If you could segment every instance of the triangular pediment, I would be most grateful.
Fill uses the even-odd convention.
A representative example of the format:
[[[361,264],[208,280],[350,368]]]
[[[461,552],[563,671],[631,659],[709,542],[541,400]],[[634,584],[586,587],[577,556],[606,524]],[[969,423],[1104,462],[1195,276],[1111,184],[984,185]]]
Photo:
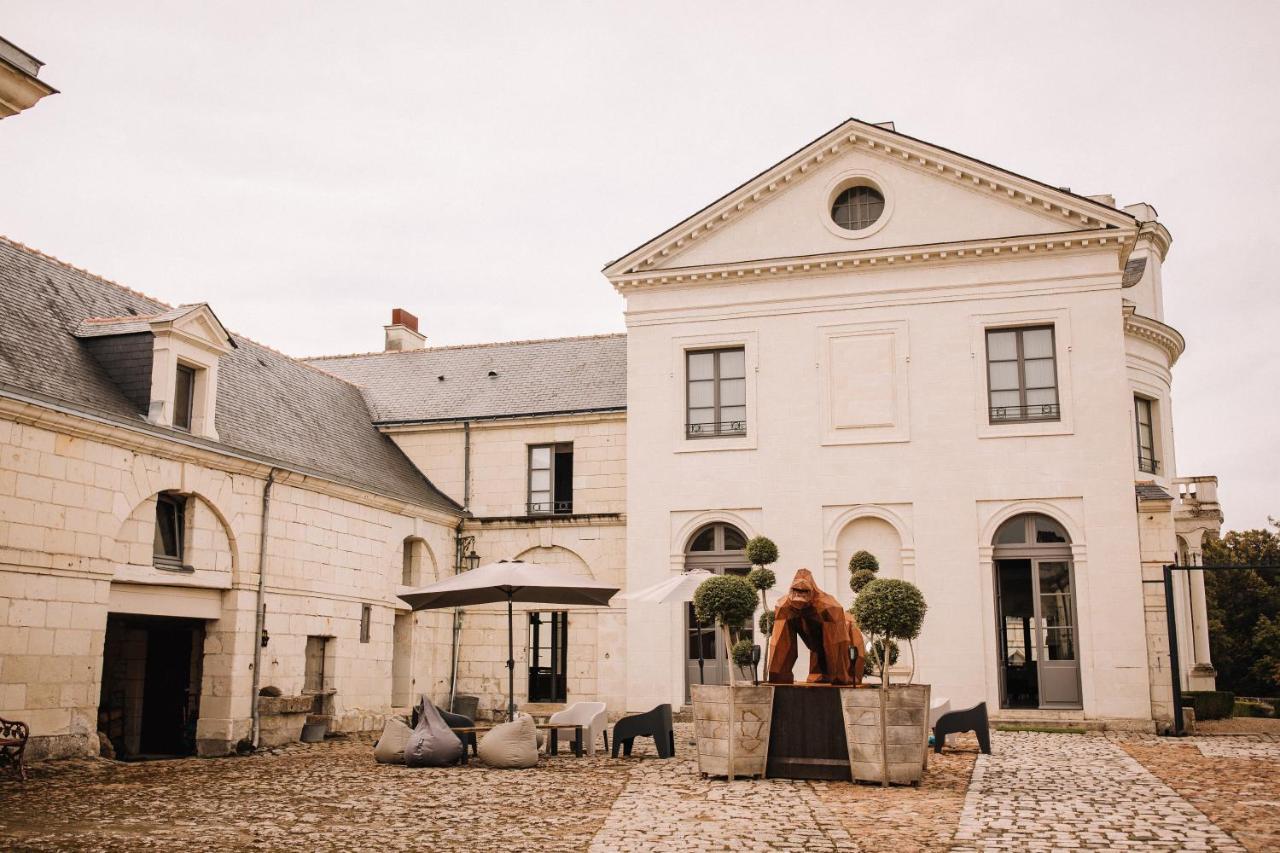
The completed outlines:
[[[228,352],[237,345],[206,302],[192,305],[184,305],[159,315],[151,320],[150,324],[153,332],[169,331],[196,343],[223,353]]]
[[[1106,204],[1053,187],[899,133],[889,128],[850,119],[652,240],[609,265],[604,271],[610,279],[656,271],[723,265],[770,258],[797,258],[900,247],[929,246],[1018,237],[1133,228],[1133,217]],[[831,218],[831,203],[842,190],[854,184],[869,184],[884,195],[884,209],[873,224],[857,231],[842,229]]]

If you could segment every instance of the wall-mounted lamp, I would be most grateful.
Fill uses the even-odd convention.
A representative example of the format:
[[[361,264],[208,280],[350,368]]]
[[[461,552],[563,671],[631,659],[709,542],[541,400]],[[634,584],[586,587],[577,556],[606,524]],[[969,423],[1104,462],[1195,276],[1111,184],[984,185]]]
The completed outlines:
[[[268,645],[270,639],[269,634],[266,628],[264,627],[261,634],[260,642],[262,648],[266,648]]]
[[[465,558],[468,570],[474,570],[479,566],[481,557],[473,549]]]

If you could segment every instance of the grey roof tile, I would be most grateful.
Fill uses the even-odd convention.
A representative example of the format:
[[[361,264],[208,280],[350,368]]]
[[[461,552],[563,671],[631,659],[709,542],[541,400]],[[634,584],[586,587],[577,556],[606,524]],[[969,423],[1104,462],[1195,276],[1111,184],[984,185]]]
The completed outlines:
[[[314,358],[309,363],[361,386],[379,423],[458,420],[626,409],[626,334],[605,335],[432,348],[423,350]]]
[[[0,237],[0,386],[57,403],[71,410],[124,423],[162,435],[173,435],[251,456],[377,493],[456,513],[460,508],[435,488],[389,438],[377,431],[359,388],[252,341],[233,335],[234,349],[220,360],[216,421],[220,442],[207,442],[149,424],[76,334],[89,318],[153,318],[179,310]],[[117,334],[134,320],[121,321]]]
[[[1139,283],[1144,273],[1147,262],[1147,256],[1128,260],[1125,266],[1122,277],[1122,287],[1127,288],[1132,287]]]
[[[1163,488],[1152,481],[1143,481],[1135,484],[1135,490],[1138,500],[1173,500],[1172,495]]]

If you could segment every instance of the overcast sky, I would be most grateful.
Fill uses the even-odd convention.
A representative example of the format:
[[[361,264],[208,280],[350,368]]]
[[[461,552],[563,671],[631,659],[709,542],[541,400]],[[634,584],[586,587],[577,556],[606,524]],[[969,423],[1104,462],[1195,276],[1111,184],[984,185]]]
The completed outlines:
[[[962,3],[495,3],[77,2],[0,0],[0,34],[47,62],[41,77],[63,92],[0,127],[0,232],[111,279],[174,303],[209,300],[228,327],[295,356],[377,350],[392,306],[417,312],[432,345],[620,331],[622,302],[598,271],[606,264],[844,119],[894,120],[902,131],[1079,193],[1113,192],[1120,204],[1150,201],[1175,237],[1164,275],[1167,320],[1188,337],[1174,384],[1179,474],[1218,473],[1228,527],[1255,527],[1280,512],[1280,303],[1274,269],[1280,245],[1272,218],[1280,182],[1280,3]]]

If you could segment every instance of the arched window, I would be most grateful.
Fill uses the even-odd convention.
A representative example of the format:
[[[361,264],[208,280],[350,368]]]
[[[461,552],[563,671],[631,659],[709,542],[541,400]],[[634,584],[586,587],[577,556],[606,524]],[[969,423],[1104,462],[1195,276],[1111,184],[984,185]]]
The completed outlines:
[[[1045,514],[1027,513],[1015,516],[1001,525],[993,538],[998,622],[998,649],[1002,708],[1080,708],[1078,629],[1074,596],[1071,538],[1062,524]]]
[[[720,574],[747,575],[751,567],[745,553],[746,536],[735,526],[722,522],[715,522],[700,528],[690,537],[685,549],[684,566],[686,571],[698,569]],[[725,648],[721,632],[711,625],[697,625],[692,603],[686,606],[686,699],[688,699],[688,685],[701,683],[710,684],[726,684],[728,680],[728,666],[725,660]],[[754,632],[745,626],[741,636],[752,637]],[[750,671],[741,671],[737,677],[751,679]]]
[[[403,545],[403,555],[401,584],[407,586],[421,586],[423,582],[422,576],[423,568],[426,563],[426,544],[422,539],[410,536],[405,539]]]
[[[702,527],[690,538],[686,551],[686,567],[710,568],[711,563],[741,563],[745,558],[745,548],[746,538],[742,532],[730,524],[717,522]],[[701,564],[696,566],[689,565],[691,559]],[[725,571],[728,567],[722,567],[714,570]]]

